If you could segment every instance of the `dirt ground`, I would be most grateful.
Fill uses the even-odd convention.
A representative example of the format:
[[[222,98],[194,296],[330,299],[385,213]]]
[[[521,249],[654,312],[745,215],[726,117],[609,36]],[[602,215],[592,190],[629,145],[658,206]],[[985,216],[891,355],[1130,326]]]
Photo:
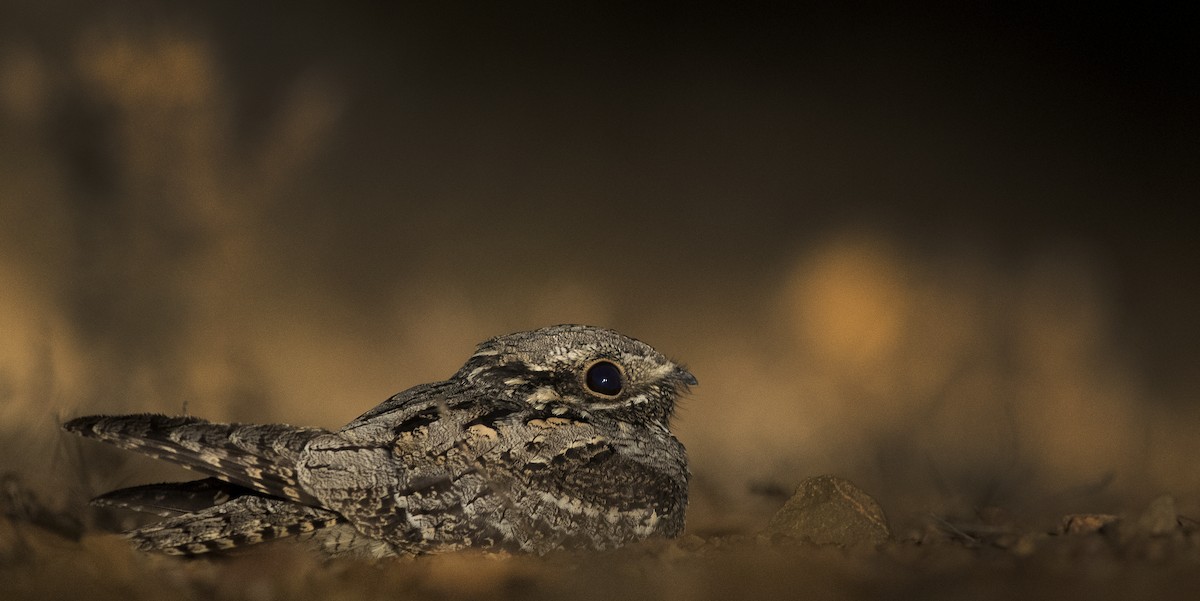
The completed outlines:
[[[1066,516],[1061,523],[1044,528],[1020,527],[1004,511],[992,508],[962,521],[927,515],[924,528],[901,533],[883,542],[813,543],[811,538],[783,533],[776,524],[755,534],[701,537],[691,533],[673,541],[653,541],[603,553],[563,552],[542,557],[465,553],[372,561],[320,558],[301,542],[278,541],[219,558],[181,559],[135,552],[120,536],[81,528],[73,516],[31,512],[35,505],[5,508],[10,517],[0,520],[0,597],[7,599],[176,599],[265,601],[273,599],[665,599],[1009,599],[1025,595],[1061,599],[1193,599],[1200,582],[1200,522],[1177,514],[1171,497],[1161,497],[1141,512],[1125,516],[1093,514]]]

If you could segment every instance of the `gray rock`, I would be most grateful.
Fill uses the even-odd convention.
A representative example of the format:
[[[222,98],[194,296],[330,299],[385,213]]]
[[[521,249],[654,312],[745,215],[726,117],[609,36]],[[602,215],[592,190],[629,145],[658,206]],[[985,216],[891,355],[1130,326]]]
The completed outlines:
[[[810,478],[802,482],[795,493],[771,519],[767,527],[767,534],[787,536],[817,544],[831,544],[845,546],[864,544],[879,544],[889,539],[891,535],[884,512],[878,503],[870,496],[848,480],[830,475],[823,475]]]

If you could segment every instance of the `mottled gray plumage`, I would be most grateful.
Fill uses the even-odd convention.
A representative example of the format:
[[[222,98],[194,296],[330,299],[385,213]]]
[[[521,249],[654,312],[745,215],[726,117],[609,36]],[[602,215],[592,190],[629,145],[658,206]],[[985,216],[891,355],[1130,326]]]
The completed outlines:
[[[442,552],[468,547],[541,553],[560,548],[609,548],[654,536],[674,537],[682,530],[687,502],[688,469],[684,448],[668,429],[677,396],[696,382],[692,375],[645,344],[608,329],[565,325],[501,336],[482,343],[458,372],[446,381],[417,386],[396,395],[335,432],[284,425],[215,424],[201,419],[148,414],[80,417],[65,424],[67,430],[184,465],[213,477],[189,483],[151,485],[119,490],[99,497],[95,502],[156,513],[168,519],[129,534],[139,548],[178,554],[200,554],[297,534],[315,538],[328,553],[382,555]]]

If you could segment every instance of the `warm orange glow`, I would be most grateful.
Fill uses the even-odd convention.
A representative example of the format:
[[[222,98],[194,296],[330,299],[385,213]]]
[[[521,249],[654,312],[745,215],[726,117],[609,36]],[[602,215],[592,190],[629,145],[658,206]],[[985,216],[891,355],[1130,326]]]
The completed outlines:
[[[699,532],[754,529],[778,503],[750,491],[751,484],[791,485],[808,475],[829,471],[852,478],[900,515],[1007,500],[1069,504],[1061,494],[1116,476],[1103,494],[1137,499],[1154,490],[1200,490],[1197,408],[1149,387],[1124,340],[1120,271],[1109,250],[1085,238],[1030,245],[976,240],[949,226],[941,237],[849,214],[806,230],[813,190],[835,189],[870,208],[884,186],[840,179],[804,162],[768,175],[776,149],[750,160],[733,153],[712,166],[696,147],[725,150],[724,141],[697,140],[726,101],[662,96],[663,109],[618,132],[530,108],[535,92],[487,103],[455,90],[426,98],[407,88],[374,116],[376,90],[319,64],[286,71],[267,92],[252,95],[228,49],[204,29],[150,24],[142,29],[84,26],[63,56],[17,41],[0,48],[0,445],[38,451],[0,454],[3,468],[26,472],[60,489],[78,475],[58,449],[57,417],[91,412],[186,411],[214,419],[276,421],[336,427],[405,387],[448,376],[487,336],[564,321],[617,327],[686,363],[702,383],[681,406],[676,430],[691,452],[697,481],[689,526]],[[982,174],[976,189],[993,193],[989,160],[959,166],[954,142],[932,137],[913,142],[910,168],[928,168],[932,195],[948,176],[921,161]],[[835,111],[827,118],[853,121],[839,143],[872,148],[886,137]],[[900,158],[865,149],[844,162],[886,176]],[[787,184],[776,217],[750,217],[742,205]],[[650,149],[632,159],[607,147],[623,135]],[[750,119],[745,128],[778,144],[775,124]],[[365,142],[375,125],[388,131],[383,143]],[[807,149],[815,162],[840,146]],[[732,181],[720,170],[754,164]],[[781,102],[780,118],[799,110]]]

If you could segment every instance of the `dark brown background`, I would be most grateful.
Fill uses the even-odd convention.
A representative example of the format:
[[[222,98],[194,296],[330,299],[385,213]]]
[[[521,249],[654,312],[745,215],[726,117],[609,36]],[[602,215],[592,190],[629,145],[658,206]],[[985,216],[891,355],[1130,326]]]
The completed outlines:
[[[57,420],[87,412],[186,411],[213,419],[276,421],[337,427],[401,388],[450,375],[479,340],[501,333],[567,321],[616,327],[689,364],[702,383],[681,407],[675,430],[691,451],[695,475],[692,532],[753,531],[800,478],[825,471],[850,477],[879,497],[894,519],[995,504],[1039,516],[1082,510],[1123,511],[1161,493],[1176,494],[1184,513],[1200,507],[1198,364],[1200,248],[1191,211],[1200,185],[1200,56],[1195,19],[1170,3],[1087,10],[1028,3],[920,8],[721,8],[633,3],[440,4],[438,9],[354,3],[318,8],[301,3],[15,2],[0,9],[0,464],[25,474],[50,491],[79,490],[80,445],[59,436]],[[157,467],[139,462],[93,478],[81,490],[147,479]]]

